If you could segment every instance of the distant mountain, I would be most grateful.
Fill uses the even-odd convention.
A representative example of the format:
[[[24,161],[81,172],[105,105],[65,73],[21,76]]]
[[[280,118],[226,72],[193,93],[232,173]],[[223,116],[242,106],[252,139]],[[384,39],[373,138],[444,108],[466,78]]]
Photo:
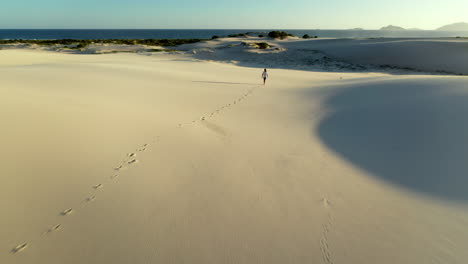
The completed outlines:
[[[468,23],[462,22],[458,23],[456,23],[444,26],[441,27],[436,30],[443,31],[468,31]]]
[[[423,31],[423,29],[417,28],[410,28],[406,30],[413,31]]]
[[[401,27],[390,25],[385,27],[384,27],[379,30],[392,31],[400,31],[407,30]]]

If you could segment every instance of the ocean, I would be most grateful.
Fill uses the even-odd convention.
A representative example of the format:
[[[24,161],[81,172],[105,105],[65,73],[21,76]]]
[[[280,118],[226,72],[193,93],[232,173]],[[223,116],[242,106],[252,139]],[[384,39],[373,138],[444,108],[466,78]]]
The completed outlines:
[[[226,36],[230,34],[237,34],[249,32],[255,32],[255,34],[265,34],[273,30],[259,29],[244,29],[240,30],[226,29],[198,29],[194,30],[152,29],[55,29],[0,29],[0,39],[188,39],[193,38],[204,39],[208,39],[215,35],[220,36]],[[468,37],[468,31],[462,32],[440,31],[431,30],[423,31],[392,31],[370,30],[287,30],[282,30],[297,36],[308,35],[329,38],[411,38],[464,37]]]

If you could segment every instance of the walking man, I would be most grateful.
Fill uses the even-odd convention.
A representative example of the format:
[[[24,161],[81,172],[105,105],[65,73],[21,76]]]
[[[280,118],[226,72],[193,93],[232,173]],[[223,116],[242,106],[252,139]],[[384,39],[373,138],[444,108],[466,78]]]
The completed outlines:
[[[262,77],[264,82],[264,86],[266,84],[266,80],[268,77],[267,69],[264,69],[263,74],[262,72]]]

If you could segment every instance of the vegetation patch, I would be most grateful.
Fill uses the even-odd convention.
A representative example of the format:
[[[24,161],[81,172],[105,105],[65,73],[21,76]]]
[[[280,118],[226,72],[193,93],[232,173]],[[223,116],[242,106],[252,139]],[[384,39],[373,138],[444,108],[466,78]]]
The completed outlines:
[[[303,39],[318,38],[318,36],[313,36],[313,37],[307,34],[306,33],[303,37]]]
[[[111,51],[109,52],[103,52],[106,53],[137,53],[137,51]]]
[[[247,33],[241,33],[239,34],[231,34],[227,36],[231,38],[236,37],[246,37],[247,35]]]
[[[145,51],[149,52],[176,52],[179,50],[169,49],[149,49]]]
[[[294,35],[288,33],[283,31],[272,31],[268,33],[268,36],[275,39],[284,39],[288,37],[294,37]]]
[[[138,45],[161,46],[176,46],[184,44],[189,44],[196,43],[201,41],[205,41],[205,39],[97,39],[87,40],[69,39],[47,40],[33,40],[14,39],[10,40],[0,40],[0,44],[34,44],[42,46],[67,45],[65,46],[77,45],[71,49],[81,49],[86,47],[91,44],[108,44],[131,45]]]
[[[271,46],[267,43],[265,42],[261,42],[259,43],[255,43],[259,49],[266,49],[270,47]]]

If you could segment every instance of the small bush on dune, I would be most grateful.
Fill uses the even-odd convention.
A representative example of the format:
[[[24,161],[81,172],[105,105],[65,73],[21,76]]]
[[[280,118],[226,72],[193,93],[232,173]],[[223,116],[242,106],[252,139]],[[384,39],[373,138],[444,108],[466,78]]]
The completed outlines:
[[[271,31],[273,32],[269,32],[268,36],[272,38],[281,38],[282,36],[284,37],[288,36],[286,34],[282,35],[280,31]]]
[[[265,36],[263,35],[258,35],[258,37],[263,38]]]
[[[212,36],[211,40],[212,39],[215,40],[213,39],[218,39],[220,37],[218,36],[214,35],[216,36]]]
[[[236,37],[245,37],[248,35],[244,33],[240,33],[242,34],[231,34],[227,36],[232,38]]]
[[[270,47],[268,43],[262,42],[260,43],[256,43],[256,45],[257,45],[259,49],[266,49]]]
[[[310,35],[306,34],[303,36],[303,39],[309,39],[312,37]]]
[[[77,45],[76,48],[77,49],[81,49],[86,47],[87,46],[89,45],[86,43],[81,43]]]
[[[273,32],[269,32],[268,36],[275,39],[279,38],[280,39],[284,39],[288,37],[289,36],[295,36],[291,34],[286,33],[288,32],[280,31],[271,31]]]
[[[179,50],[169,49],[149,49],[145,51],[149,52],[176,52]]]

